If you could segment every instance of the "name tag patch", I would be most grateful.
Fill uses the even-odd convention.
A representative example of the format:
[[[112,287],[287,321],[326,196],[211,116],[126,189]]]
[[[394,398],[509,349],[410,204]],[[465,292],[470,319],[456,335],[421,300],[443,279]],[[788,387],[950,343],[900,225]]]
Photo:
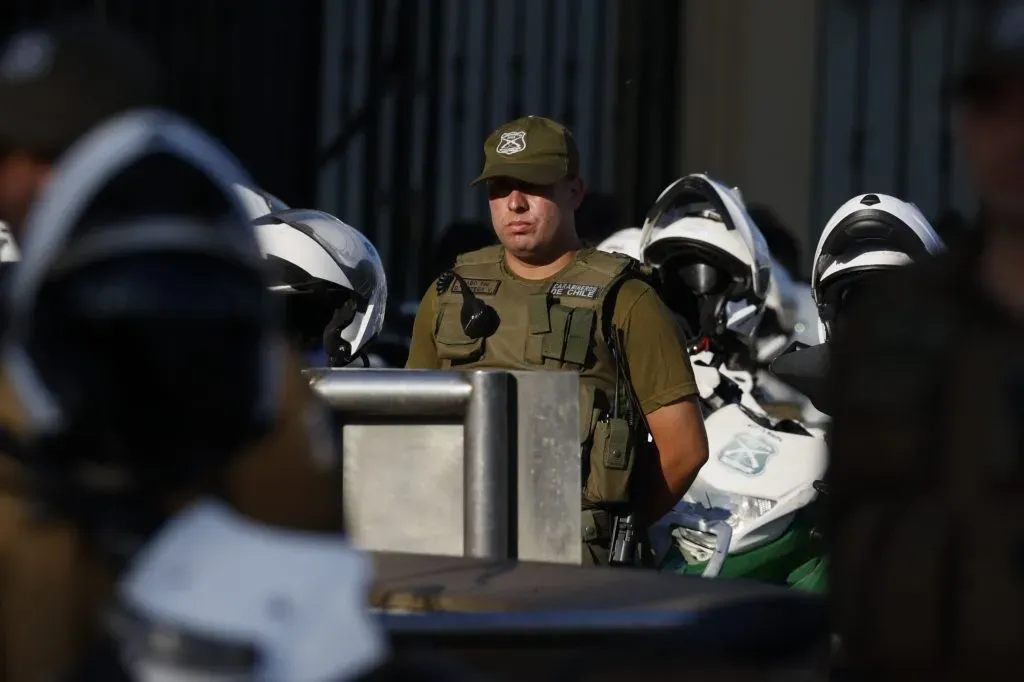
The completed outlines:
[[[556,282],[551,285],[549,293],[553,296],[562,297],[571,297],[591,299],[595,299],[601,290],[601,287],[594,285],[569,283],[563,282]]]
[[[472,293],[478,295],[492,295],[496,294],[500,285],[500,280],[488,279],[463,278]],[[457,293],[461,293],[462,289],[460,283],[456,280],[453,285],[451,291]]]

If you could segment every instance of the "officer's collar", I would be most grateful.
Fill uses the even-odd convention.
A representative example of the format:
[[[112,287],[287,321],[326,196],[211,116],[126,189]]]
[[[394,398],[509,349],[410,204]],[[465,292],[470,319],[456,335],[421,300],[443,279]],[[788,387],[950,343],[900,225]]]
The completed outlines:
[[[561,269],[542,279],[529,279],[516,274],[508,265],[506,257],[506,251],[503,246],[501,249],[499,263],[502,273],[514,280],[529,285],[542,285],[552,283],[557,277],[562,277],[578,264],[587,253],[596,250],[585,246],[573,252],[573,258]]]

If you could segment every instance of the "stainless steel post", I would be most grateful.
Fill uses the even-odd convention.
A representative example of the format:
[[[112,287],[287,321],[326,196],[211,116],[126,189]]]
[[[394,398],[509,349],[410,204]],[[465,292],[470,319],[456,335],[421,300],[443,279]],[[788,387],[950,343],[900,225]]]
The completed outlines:
[[[464,555],[498,560],[510,557],[510,457],[508,402],[509,376],[506,372],[492,371],[477,371],[467,374],[472,387],[465,418],[464,445]]]

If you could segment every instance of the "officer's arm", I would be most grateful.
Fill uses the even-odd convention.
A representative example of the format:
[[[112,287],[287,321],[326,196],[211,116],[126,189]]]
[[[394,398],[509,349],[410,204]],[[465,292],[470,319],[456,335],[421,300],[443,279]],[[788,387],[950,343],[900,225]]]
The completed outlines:
[[[656,446],[656,457],[647,462],[638,461],[636,472],[641,493],[637,494],[637,511],[645,523],[653,523],[671,510],[694,481],[700,469],[708,458],[708,444],[699,402],[698,390],[680,330],[655,292],[645,286],[632,303],[622,323],[625,339],[625,352],[634,390],[644,412]],[[620,297],[621,302],[628,305],[630,296]],[[615,317],[620,317],[618,304]]]
[[[436,284],[432,284],[421,300],[414,322],[409,355],[405,367],[409,369],[435,370],[441,369],[434,338],[434,330],[437,306]]]

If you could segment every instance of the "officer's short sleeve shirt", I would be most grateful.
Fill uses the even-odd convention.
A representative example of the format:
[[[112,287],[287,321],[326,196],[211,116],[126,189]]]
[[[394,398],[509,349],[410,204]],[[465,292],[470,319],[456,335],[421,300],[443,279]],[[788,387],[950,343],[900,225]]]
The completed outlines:
[[[434,328],[437,312],[438,297],[436,289],[436,280],[430,286],[421,301],[415,318],[411,338],[410,353],[406,363],[406,369],[435,370],[441,369],[434,337]]]
[[[682,333],[671,313],[651,286],[640,280],[632,279],[623,283],[617,295],[612,316],[612,323],[624,333],[626,358],[634,390],[645,414],[649,414],[661,408],[697,394],[698,390]]]

